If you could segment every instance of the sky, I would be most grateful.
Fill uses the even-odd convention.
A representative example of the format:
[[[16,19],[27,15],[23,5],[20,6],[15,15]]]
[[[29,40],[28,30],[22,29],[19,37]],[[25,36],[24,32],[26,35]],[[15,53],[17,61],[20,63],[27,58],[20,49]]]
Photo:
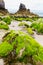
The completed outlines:
[[[3,0],[5,1],[5,5],[6,9],[7,9],[11,12],[16,12],[19,8],[20,3],[21,3],[25,4],[26,8],[32,10],[30,11],[34,11],[34,10],[39,12],[42,11],[43,11],[43,0]]]

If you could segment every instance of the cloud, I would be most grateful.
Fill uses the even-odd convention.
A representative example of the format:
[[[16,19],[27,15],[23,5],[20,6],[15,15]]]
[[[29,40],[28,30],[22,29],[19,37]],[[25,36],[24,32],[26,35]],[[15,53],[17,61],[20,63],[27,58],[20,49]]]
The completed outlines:
[[[18,10],[20,3],[24,3],[26,6],[28,8],[32,10],[43,10],[43,0],[4,0],[5,2],[6,7],[7,9],[12,11],[13,9],[14,11]]]

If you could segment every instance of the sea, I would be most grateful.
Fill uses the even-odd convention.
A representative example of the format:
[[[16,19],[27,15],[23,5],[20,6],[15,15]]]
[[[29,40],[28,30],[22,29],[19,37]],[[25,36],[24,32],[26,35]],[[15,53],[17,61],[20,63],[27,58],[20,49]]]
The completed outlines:
[[[43,17],[43,11],[32,10],[32,12],[40,16],[41,17]]]
[[[38,16],[43,17],[43,11],[39,10],[40,11],[36,10],[29,10],[35,14],[40,15]],[[10,13],[14,13],[18,11],[17,10],[9,10]]]
[[[41,17],[43,17],[43,12],[35,12],[35,14],[37,14]]]

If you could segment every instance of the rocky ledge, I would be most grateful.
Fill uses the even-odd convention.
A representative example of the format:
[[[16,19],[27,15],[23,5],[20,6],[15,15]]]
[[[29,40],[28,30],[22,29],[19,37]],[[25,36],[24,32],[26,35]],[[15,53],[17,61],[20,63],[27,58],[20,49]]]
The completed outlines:
[[[30,13],[30,9],[27,9],[25,5],[21,3],[19,9],[14,15],[14,16],[19,17],[38,17],[38,15],[31,12]]]

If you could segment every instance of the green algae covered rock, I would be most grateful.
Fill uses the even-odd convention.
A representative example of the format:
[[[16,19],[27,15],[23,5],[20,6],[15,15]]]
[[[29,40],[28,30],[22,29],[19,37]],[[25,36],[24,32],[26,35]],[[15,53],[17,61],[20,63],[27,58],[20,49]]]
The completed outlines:
[[[3,22],[0,22],[0,29],[3,29],[8,30],[9,29],[8,25]]]
[[[29,33],[31,35],[35,34],[34,33],[32,29],[33,28],[26,28],[28,34]]]
[[[43,19],[41,17],[40,19],[32,23],[31,26],[38,34],[43,34]]]
[[[40,61],[40,62],[43,62],[43,47],[42,46],[40,46],[40,44],[37,42],[32,37],[27,34],[26,34],[20,31],[12,31],[8,33],[3,37],[3,42],[2,45],[0,44],[0,52],[2,56],[5,56],[6,55],[6,53],[8,54],[8,52],[10,52],[10,51],[14,53],[15,52],[16,56],[14,58],[16,57],[16,59],[18,59],[19,61],[21,61],[21,62],[29,62],[32,61],[33,62],[33,61]],[[2,50],[4,49],[4,52],[2,52]],[[3,47],[1,51],[1,47]],[[8,50],[6,51],[6,49]],[[4,55],[3,53],[5,53]],[[5,45],[4,42],[5,42]],[[5,42],[5,41],[7,41]],[[6,43],[7,42],[7,44]],[[5,49],[5,48],[7,48]],[[14,50],[16,50],[14,51]],[[34,60],[32,61],[32,60]],[[12,49],[13,48],[13,49]],[[6,52],[5,51],[6,51]],[[14,54],[13,54],[14,55]],[[31,60],[30,60],[31,59]],[[30,60],[30,61],[29,61]]]
[[[2,42],[0,45],[0,56],[3,57],[7,56],[9,52],[10,53],[11,52],[13,48],[9,43],[5,41],[6,42]]]
[[[28,28],[29,26],[29,24],[25,22],[21,22],[20,21],[19,26],[24,26]]]
[[[3,18],[3,21],[8,24],[12,23],[11,22],[11,20],[10,16],[7,16]]]

